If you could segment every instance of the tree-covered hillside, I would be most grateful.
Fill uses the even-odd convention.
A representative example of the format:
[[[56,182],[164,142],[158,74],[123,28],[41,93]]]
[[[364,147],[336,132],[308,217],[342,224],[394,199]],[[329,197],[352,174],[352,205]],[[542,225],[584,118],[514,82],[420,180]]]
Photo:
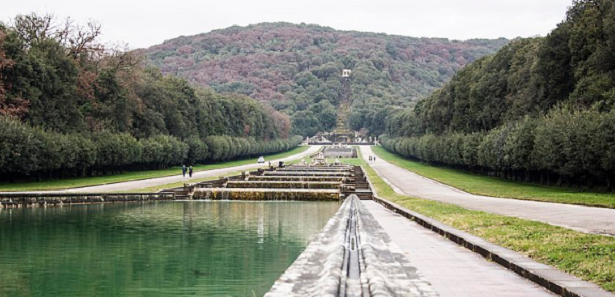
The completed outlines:
[[[384,130],[384,119],[391,109],[412,106],[414,102],[447,82],[458,69],[482,56],[492,53],[507,43],[506,39],[486,40],[452,41],[445,39],[417,38],[370,33],[341,31],[315,25],[279,23],[265,23],[246,27],[233,27],[193,36],[175,38],[145,50],[151,64],[161,69],[164,74],[177,75],[197,84],[210,87],[218,92],[243,94],[268,103],[292,117],[293,129],[297,134],[312,135],[316,132],[330,130],[336,123],[336,108],[342,95],[341,71],[346,68],[353,70],[351,85],[353,102],[350,119],[352,129],[368,128],[376,136]]]
[[[409,157],[450,166],[461,167],[514,179],[536,182],[615,186],[615,0],[577,0],[569,10],[564,21],[546,37],[517,40],[504,47],[494,55],[482,58],[461,70],[448,84],[417,104],[415,108],[396,112],[387,122],[387,136],[383,138],[383,145],[388,149]]]
[[[288,116],[243,95],[235,94],[220,95],[208,89],[194,87],[185,80],[171,76],[163,76],[158,69],[147,67],[136,53],[107,49],[96,41],[101,27],[93,23],[83,28],[70,22],[60,23],[51,17],[32,14],[18,16],[8,25],[0,24],[0,179],[28,176],[42,177],[90,175],[130,168],[159,168],[174,164],[224,160],[286,150],[300,143],[302,137],[290,137],[290,120]]]

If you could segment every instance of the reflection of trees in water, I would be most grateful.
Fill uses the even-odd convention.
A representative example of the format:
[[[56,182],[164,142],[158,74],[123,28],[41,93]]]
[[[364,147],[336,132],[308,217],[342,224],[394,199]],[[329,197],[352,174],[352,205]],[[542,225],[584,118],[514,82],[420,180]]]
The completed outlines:
[[[195,235],[201,232],[213,232],[219,229],[225,229],[232,226],[227,232],[235,232],[230,230],[241,230],[241,232],[253,232],[259,236],[264,236],[268,234],[280,234],[282,228],[284,236],[290,236],[292,240],[310,240],[309,236],[304,235],[319,232],[327,221],[335,212],[340,204],[336,202],[251,202],[229,201],[196,201],[190,202],[186,201],[181,203],[169,203],[169,205],[154,205],[137,209],[127,210],[117,215],[116,219],[118,224],[128,227],[135,225],[150,227],[153,231],[158,232],[166,230],[176,232],[178,222],[181,218],[181,227]]]
[[[159,202],[159,203],[75,206],[62,208],[4,210],[0,214],[0,276],[13,282],[0,288],[0,295],[36,295],[42,291],[67,296],[69,291],[77,296],[101,294],[105,295],[141,296],[142,289],[159,289],[169,293],[179,289],[204,295],[234,292],[233,295],[252,295],[251,291],[264,292],[306,246],[311,236],[316,235],[340,205],[329,202]]]

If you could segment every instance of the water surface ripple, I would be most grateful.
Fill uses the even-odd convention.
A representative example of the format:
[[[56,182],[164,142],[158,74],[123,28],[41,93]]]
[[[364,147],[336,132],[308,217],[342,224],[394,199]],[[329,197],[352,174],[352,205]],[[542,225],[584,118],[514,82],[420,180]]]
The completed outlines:
[[[0,296],[262,296],[322,228],[339,207],[337,202],[222,202],[187,201],[88,205],[26,209],[0,209]]]

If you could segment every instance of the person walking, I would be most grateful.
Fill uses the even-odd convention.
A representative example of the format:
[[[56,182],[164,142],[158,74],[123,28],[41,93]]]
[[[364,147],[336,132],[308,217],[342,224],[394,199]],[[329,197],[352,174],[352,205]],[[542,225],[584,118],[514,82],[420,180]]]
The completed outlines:
[[[184,178],[186,175],[187,169],[184,163],[182,166],[182,172]]]
[[[189,168],[189,177],[191,178],[193,174],[193,169],[191,165]]]

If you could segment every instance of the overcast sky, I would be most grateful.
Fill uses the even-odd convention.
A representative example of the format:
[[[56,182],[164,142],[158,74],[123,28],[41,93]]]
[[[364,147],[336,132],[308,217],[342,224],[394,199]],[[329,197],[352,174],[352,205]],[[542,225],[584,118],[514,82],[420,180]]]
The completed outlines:
[[[128,43],[131,48],[148,47],[181,35],[192,35],[235,25],[245,25],[263,22],[284,22],[318,24],[342,30],[352,30],[393,34],[417,37],[443,37],[455,39],[544,36],[564,19],[567,7],[571,5],[572,0],[355,0],[351,1],[343,0],[206,0],[142,1],[120,0],[3,0],[0,11],[0,20],[6,22],[17,14],[40,13],[51,13],[60,18],[71,17],[81,24],[93,19],[102,25],[102,41],[106,43]]]

